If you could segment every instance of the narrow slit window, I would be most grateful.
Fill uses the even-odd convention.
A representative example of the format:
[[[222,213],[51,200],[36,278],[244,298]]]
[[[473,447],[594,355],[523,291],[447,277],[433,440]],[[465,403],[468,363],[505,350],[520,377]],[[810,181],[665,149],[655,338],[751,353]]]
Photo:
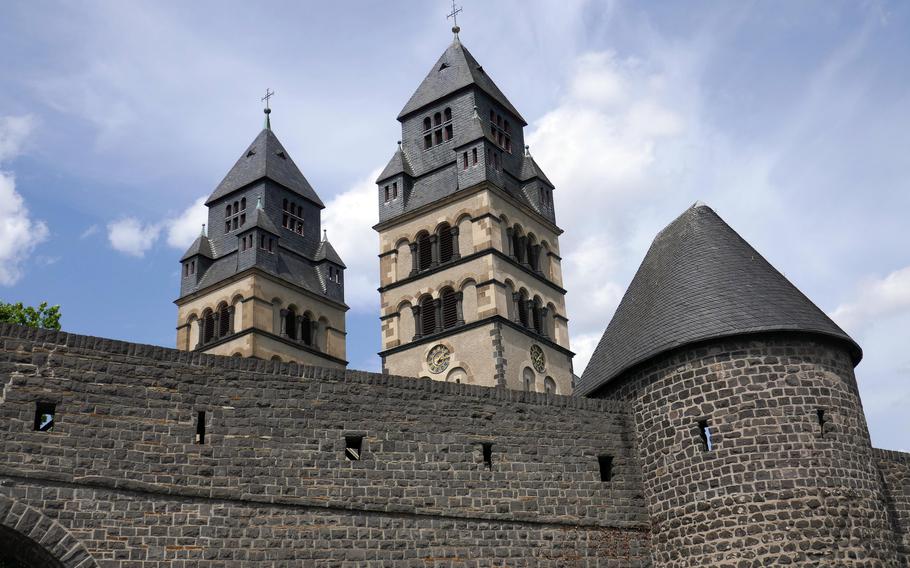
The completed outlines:
[[[205,411],[199,411],[197,414],[196,432],[195,441],[196,444],[205,444]]]
[[[699,430],[701,439],[703,446],[703,451],[712,451],[714,448],[709,422],[707,420],[703,420],[699,422]]]
[[[600,480],[603,482],[611,482],[613,475],[613,457],[608,455],[603,455],[598,457],[600,473]]]
[[[823,437],[825,433],[825,426],[828,421],[824,409],[816,409],[817,420],[819,425],[819,436]]]
[[[352,461],[361,460],[362,436],[346,436],[345,439],[346,444],[345,455],[348,460]]]
[[[398,198],[398,187],[397,182],[393,182],[392,187],[392,198],[393,200]]]
[[[37,402],[36,407],[34,425],[34,429],[37,431],[48,431],[52,429],[55,423],[55,403]]]
[[[484,467],[489,470],[491,470],[493,465],[492,460],[492,443],[482,443],[482,452]]]

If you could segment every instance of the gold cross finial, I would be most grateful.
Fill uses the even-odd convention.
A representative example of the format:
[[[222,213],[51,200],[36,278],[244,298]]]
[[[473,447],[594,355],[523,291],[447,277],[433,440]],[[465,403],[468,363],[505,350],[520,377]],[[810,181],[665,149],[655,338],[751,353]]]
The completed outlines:
[[[453,21],[453,25],[452,30],[457,39],[460,28],[457,24],[457,17],[458,13],[462,12],[462,8],[460,6],[456,6],[455,0],[452,0],[452,12],[447,15],[447,19],[452,17]]]

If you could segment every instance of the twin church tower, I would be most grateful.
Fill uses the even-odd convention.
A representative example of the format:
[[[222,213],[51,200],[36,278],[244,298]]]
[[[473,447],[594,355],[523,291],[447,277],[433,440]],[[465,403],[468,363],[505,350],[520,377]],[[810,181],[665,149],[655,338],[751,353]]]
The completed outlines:
[[[378,179],[380,293],[381,355],[384,372],[439,380],[563,394],[572,393],[573,377],[558,238],[552,194],[554,187],[531,156],[524,139],[525,120],[456,36],[398,115],[403,132],[396,151]],[[345,367],[344,263],[322,232],[320,214],[324,204],[270,129],[266,108],[266,126],[207,200],[209,224],[182,258],[181,294],[178,300],[178,349],[334,367]]]

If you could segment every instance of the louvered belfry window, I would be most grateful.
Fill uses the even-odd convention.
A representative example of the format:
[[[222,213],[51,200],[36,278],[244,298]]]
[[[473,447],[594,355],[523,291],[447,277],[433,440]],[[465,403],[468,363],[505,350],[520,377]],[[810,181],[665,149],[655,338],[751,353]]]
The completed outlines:
[[[520,298],[518,303],[519,317],[521,324],[528,327],[528,323],[527,304],[528,300],[524,298]]]
[[[421,304],[421,313],[422,333],[426,336],[435,332],[436,324],[436,317],[435,302],[430,298],[425,298]]]
[[[439,230],[438,234],[439,244],[440,263],[449,262],[453,256],[453,237],[451,229],[448,225],[443,225]]]
[[[442,327],[446,329],[454,327],[457,323],[457,298],[455,293],[450,289],[448,289],[441,294],[442,308]]]
[[[419,270],[425,270],[429,268],[432,262],[432,245],[428,236],[425,234],[418,238],[418,248]]]
[[[542,333],[542,324],[540,315],[540,311],[538,306],[535,305],[532,307],[533,325],[534,330],[538,333]]]

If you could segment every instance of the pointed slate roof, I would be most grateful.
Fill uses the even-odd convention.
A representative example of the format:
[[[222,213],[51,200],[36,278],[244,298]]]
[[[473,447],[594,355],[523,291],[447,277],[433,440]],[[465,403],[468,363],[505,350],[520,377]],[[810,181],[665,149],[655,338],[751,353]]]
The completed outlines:
[[[206,201],[206,205],[234,191],[263,178],[269,178],[322,207],[324,205],[310,184],[293,161],[271,129],[265,128],[259,134]]]
[[[318,262],[323,260],[327,260],[336,264],[343,268],[346,268],[339,254],[335,250],[328,240],[324,239],[320,244],[315,256],[315,260]]]
[[[400,143],[399,146],[387,165],[376,180],[376,183],[402,173],[406,174],[413,177],[413,171],[407,157],[403,151]]]
[[[180,259],[180,263],[196,255],[200,255],[210,259],[214,259],[214,250],[211,242],[206,235],[200,235],[190,246]]]
[[[399,121],[405,116],[452,93],[470,85],[476,85],[508,110],[525,125],[528,124],[466,48],[456,38],[441,56],[406,104],[398,116]]]
[[[521,174],[521,181],[526,181],[534,178],[538,178],[552,188],[555,187],[554,185],[543,172],[531,155],[526,152],[522,161]]]
[[[863,354],[854,341],[728,225],[707,205],[696,203],[657,235],[601,339],[576,389],[577,394],[589,394],[632,367],[671,349],[696,342],[730,336],[771,331],[796,331],[820,334],[842,341],[850,351],[856,365]]]
[[[268,216],[262,208],[257,206],[254,211],[252,222],[249,228],[257,227],[276,235],[280,234],[277,228],[273,222]]]

